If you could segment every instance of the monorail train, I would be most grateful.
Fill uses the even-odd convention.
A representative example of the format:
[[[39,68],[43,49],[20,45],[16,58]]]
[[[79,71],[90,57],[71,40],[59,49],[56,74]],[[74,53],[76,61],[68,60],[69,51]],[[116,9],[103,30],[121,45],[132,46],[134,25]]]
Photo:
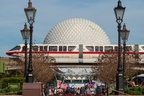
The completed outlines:
[[[118,46],[116,45],[92,45],[76,44],[78,45],[70,44],[71,45],[63,44],[33,44],[32,47],[32,52],[36,54],[43,54],[51,56],[55,58],[57,64],[58,63],[96,63],[100,54],[106,54],[104,53],[108,51],[111,50],[117,51],[118,50]],[[6,53],[7,55],[12,56],[24,56],[25,54],[25,49],[24,44],[19,44],[7,52]],[[144,45],[127,45],[125,50],[131,54],[135,54],[135,53],[139,54],[143,54],[144,56]],[[141,59],[140,63],[144,63],[144,59]],[[29,46],[28,44],[27,53],[29,53]],[[122,46],[121,47],[122,49]]]

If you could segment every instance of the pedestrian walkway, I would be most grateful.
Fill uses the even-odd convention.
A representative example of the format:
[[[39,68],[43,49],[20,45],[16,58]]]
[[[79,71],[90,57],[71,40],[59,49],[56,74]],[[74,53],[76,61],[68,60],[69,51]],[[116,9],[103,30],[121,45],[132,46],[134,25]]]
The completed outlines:
[[[1,96],[23,96],[21,95],[0,95]]]
[[[142,95],[107,95],[110,96],[144,96]],[[0,95],[1,96],[23,96],[21,95]]]

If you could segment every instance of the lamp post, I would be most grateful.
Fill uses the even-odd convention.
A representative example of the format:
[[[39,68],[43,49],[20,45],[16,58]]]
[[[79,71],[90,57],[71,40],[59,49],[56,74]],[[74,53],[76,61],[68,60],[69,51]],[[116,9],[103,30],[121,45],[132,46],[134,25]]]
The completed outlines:
[[[25,13],[29,24],[30,24],[29,29],[30,27],[30,42],[29,46],[30,44],[29,57],[29,61],[28,68],[28,72],[26,76],[26,82],[33,82],[33,75],[32,70],[33,72],[32,63],[32,40],[33,26],[34,21],[36,12],[36,9],[32,7],[32,2],[29,0],[28,5],[28,7],[26,8],[24,8]]]
[[[124,92],[123,79],[123,70],[122,72],[123,68],[122,70],[121,59],[121,41],[120,37],[121,25],[122,21],[123,23],[123,18],[125,10],[125,7],[122,7],[121,1],[119,0],[118,3],[117,7],[114,8],[115,15],[116,17],[116,21],[118,24],[118,65],[117,70],[118,72],[116,78],[116,90],[120,92]]]
[[[126,79],[125,81],[126,77],[125,70],[125,66],[126,62],[125,61],[126,47],[126,40],[128,40],[128,38],[130,31],[126,29],[126,25],[124,23],[123,27],[122,31],[121,29],[120,35],[123,41],[123,70],[124,82],[123,81],[125,87],[126,81]]]
[[[24,46],[25,54],[25,64],[24,73],[24,77],[26,77],[27,69],[27,42],[29,38],[30,34],[30,31],[27,27],[26,23],[25,22],[24,29],[19,31],[21,31],[21,34],[23,38],[25,41],[25,48]]]

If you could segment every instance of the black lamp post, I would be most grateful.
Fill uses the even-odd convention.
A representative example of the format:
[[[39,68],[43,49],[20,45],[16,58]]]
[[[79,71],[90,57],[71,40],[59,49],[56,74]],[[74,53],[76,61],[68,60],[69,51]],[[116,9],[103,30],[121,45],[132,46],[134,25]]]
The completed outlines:
[[[29,0],[28,4],[28,8],[24,8],[25,13],[29,24],[30,24],[30,28],[29,26],[30,30],[30,42],[29,46],[30,44],[29,58],[28,71],[26,78],[26,82],[33,82],[33,75],[32,70],[33,72],[32,63],[32,40],[33,26],[34,21],[36,12],[36,9],[32,7],[32,2]]]
[[[115,15],[116,17],[116,21],[118,24],[118,65],[117,70],[118,72],[116,78],[116,90],[120,92],[124,92],[123,77],[123,71],[121,61],[121,41],[120,37],[121,25],[122,21],[123,23],[123,18],[125,10],[125,7],[122,7],[121,1],[119,0],[118,3],[117,7],[114,8]]]
[[[25,41],[25,48],[24,46],[25,54],[25,63],[24,76],[25,78],[27,71],[27,42],[29,38],[30,34],[30,31],[27,27],[26,23],[25,22],[24,29],[22,30],[20,30],[23,38]]]
[[[125,66],[126,62],[125,61],[126,47],[126,40],[128,40],[128,38],[130,31],[126,29],[126,25],[124,23],[123,28],[120,33],[120,35],[123,41],[123,69],[124,83],[124,87],[126,83],[126,79],[125,81],[126,77],[125,70]]]

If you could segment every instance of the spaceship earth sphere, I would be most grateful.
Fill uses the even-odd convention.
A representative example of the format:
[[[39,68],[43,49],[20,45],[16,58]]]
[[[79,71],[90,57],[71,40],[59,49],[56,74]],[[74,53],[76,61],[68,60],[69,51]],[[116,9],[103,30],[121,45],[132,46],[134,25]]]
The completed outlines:
[[[110,41],[107,35],[101,27],[96,24],[88,20],[80,18],[73,18],[71,19],[65,20],[62,22],[58,24],[49,31],[45,38],[43,43],[46,44],[92,44],[99,45],[110,44]]]

